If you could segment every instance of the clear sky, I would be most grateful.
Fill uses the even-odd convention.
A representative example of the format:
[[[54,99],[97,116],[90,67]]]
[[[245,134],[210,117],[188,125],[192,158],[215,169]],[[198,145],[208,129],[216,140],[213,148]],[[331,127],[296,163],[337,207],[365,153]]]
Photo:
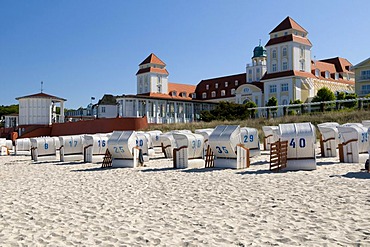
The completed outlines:
[[[251,62],[252,52],[260,38],[263,45],[267,43],[270,31],[289,15],[309,32],[308,37],[312,43],[312,58],[321,59],[340,56],[346,58],[354,65],[370,57],[370,0],[315,0],[307,1],[267,0],[263,1],[241,0],[62,0],[55,1],[45,0],[0,0],[0,105],[18,104],[16,97],[23,96],[40,92],[40,81],[44,82],[44,92],[67,99],[65,107],[69,109],[88,106],[91,97],[96,97],[95,102],[105,94],[119,95],[136,93],[136,74],[139,64],[152,52],[166,63],[170,82],[196,85],[200,80],[215,77],[245,72],[245,64]]]

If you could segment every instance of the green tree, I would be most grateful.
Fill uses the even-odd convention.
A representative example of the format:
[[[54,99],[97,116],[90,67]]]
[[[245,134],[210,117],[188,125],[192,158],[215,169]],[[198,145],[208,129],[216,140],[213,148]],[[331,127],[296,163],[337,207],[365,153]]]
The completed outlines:
[[[4,116],[4,115],[17,114],[19,113],[19,105],[17,104],[18,105],[13,105],[7,106],[1,105],[0,108],[0,117]]]
[[[342,103],[343,106],[347,108],[353,108],[357,106],[357,101],[354,101],[350,102],[346,102]],[[345,97],[346,101],[348,99],[356,99],[358,98],[357,94],[346,94]]]
[[[257,106],[254,102],[248,102],[244,104],[238,104],[231,102],[221,101],[214,110],[208,111],[202,111],[201,114],[201,119],[206,122],[209,122],[215,120],[219,120],[223,121],[227,120],[231,121],[236,120],[243,120],[248,118],[252,116],[254,116],[255,110],[248,110],[248,108],[252,108]]]
[[[278,101],[277,100],[274,96],[269,99],[267,104],[265,105],[268,106],[277,106],[278,105]]]
[[[325,87],[318,89],[317,95],[313,98],[312,102],[317,102],[330,101],[334,101],[336,99],[335,95],[329,88]]]

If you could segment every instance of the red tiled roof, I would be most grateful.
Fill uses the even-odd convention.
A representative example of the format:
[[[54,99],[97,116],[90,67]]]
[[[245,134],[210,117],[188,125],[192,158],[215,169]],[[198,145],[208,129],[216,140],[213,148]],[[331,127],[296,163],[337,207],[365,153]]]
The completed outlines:
[[[161,65],[165,66],[166,64],[161,60],[153,53],[151,53],[144,61],[139,64],[139,66],[142,65],[151,63],[154,64]]]
[[[335,57],[336,58],[332,58],[321,60],[320,61],[328,63],[334,64],[335,67],[337,72],[352,72],[347,69],[349,67],[353,65],[346,59],[345,58]]]
[[[320,61],[316,61],[312,63],[311,64],[311,70],[319,69],[321,72],[324,71],[330,71],[328,72],[333,73],[337,72],[335,68],[334,64],[324,62]]]
[[[341,78],[340,78],[337,80],[334,79],[330,77],[331,78],[326,78],[320,74],[320,75],[321,76],[317,77],[313,74],[308,72],[292,70],[288,70],[290,71],[285,71],[267,74],[266,72],[264,76],[263,76],[261,80],[266,80],[284,77],[295,76],[310,78],[316,78],[324,80],[342,83],[350,85],[354,85],[354,82],[352,81],[345,80]],[[313,72],[314,74],[314,69]]]
[[[297,30],[306,33],[308,32],[296,22],[290,17],[288,16],[276,27],[270,32],[270,34],[275,32],[284,31],[282,30],[292,29]]]
[[[167,70],[165,69],[158,68],[148,67],[149,68],[139,69],[138,72],[137,71],[136,75],[150,72],[155,73],[164,74],[168,75],[169,74]]]
[[[47,98],[56,99],[62,101],[67,101],[67,100],[62,98],[47,94],[43,93],[36,93],[38,94],[26,95],[28,96],[17,97],[16,100],[22,99],[25,98]]]
[[[177,96],[180,96],[182,99],[183,97],[179,95],[181,94],[179,93],[186,92],[186,96],[191,99],[191,94],[195,92],[196,86],[194,85],[181,84],[175,83],[168,83],[168,91],[169,93],[175,91],[177,92]]]
[[[277,78],[283,77],[294,76],[307,77],[311,78],[315,78],[316,77],[312,74],[308,72],[292,70],[288,70],[290,71],[285,71],[273,73],[267,74],[269,73],[265,73],[265,74],[261,79],[261,80],[265,80]]]
[[[311,42],[306,38],[290,34],[290,35],[281,36],[279,37],[270,39],[266,45],[264,46],[269,46],[286,42],[292,41],[306,45],[312,46]]]

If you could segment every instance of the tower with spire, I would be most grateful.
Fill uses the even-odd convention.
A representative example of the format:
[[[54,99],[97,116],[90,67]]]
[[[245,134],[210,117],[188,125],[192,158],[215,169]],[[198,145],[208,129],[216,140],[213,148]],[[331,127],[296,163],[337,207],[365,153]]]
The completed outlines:
[[[259,45],[255,47],[253,51],[252,64],[247,64],[246,69],[246,77],[247,83],[255,82],[259,82],[262,77],[266,71],[267,57],[266,48],[261,45],[261,40],[259,40]]]

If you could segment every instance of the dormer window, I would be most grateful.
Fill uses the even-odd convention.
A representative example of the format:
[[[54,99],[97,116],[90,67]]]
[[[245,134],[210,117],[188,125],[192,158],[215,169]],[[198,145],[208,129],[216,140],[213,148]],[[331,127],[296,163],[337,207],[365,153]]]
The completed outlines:
[[[215,87],[217,90],[218,87],[218,83],[215,83]]]
[[[177,91],[172,91],[171,95],[173,96],[177,96]]]
[[[339,73],[337,72],[335,72],[334,78],[335,80],[339,80]]]
[[[320,70],[319,69],[315,69],[315,76],[318,77],[320,76]]]
[[[228,87],[228,82],[225,82],[225,87]]]
[[[330,76],[330,72],[329,71],[325,71],[325,77],[327,80]]]
[[[181,92],[180,95],[182,97],[186,97],[187,96],[186,92]]]
[[[196,93],[192,93],[191,96],[194,100],[196,97]]]
[[[206,90],[209,90],[209,85],[207,83],[206,87]]]

